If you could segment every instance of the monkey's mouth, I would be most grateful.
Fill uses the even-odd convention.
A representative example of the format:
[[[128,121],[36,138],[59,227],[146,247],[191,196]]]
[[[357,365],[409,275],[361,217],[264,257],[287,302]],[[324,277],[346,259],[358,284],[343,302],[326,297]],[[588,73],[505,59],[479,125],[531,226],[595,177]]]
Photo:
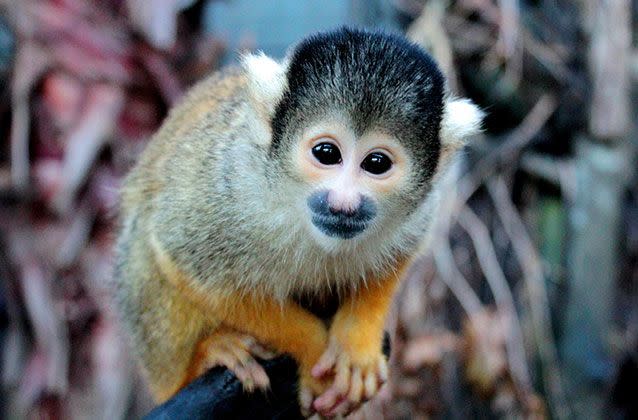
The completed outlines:
[[[351,218],[336,216],[331,216],[312,214],[312,224],[316,227],[323,233],[331,237],[335,237],[343,239],[351,239],[366,229],[368,222],[361,220],[354,220]]]

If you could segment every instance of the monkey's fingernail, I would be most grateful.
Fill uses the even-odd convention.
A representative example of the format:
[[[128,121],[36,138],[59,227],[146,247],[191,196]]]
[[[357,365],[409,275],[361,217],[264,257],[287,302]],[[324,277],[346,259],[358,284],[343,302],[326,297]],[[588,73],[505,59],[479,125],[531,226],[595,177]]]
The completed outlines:
[[[322,412],[324,416],[332,417],[338,414],[339,414],[339,409],[344,407],[344,403],[346,406],[349,402],[344,398],[338,398],[331,402],[333,403],[323,407]]]
[[[353,411],[354,407],[351,403],[351,402],[346,399],[345,399],[341,401],[338,404],[330,410],[329,415],[331,416],[342,415],[346,415]]]
[[[255,383],[252,377],[251,377],[247,374],[243,380],[243,384],[244,388],[248,391],[253,391],[255,387]]]
[[[264,349],[263,351],[259,353],[259,357],[263,358],[261,359],[269,360],[275,358],[277,355],[278,354],[273,351],[266,350]]]
[[[324,410],[325,402],[325,397],[322,396],[322,397],[317,398],[312,404],[315,409],[320,411],[323,410]]]
[[[378,369],[378,373],[381,383],[383,383],[387,382],[388,378],[388,370],[387,363],[383,359],[379,362]]]
[[[337,400],[341,396],[332,388],[331,388],[316,399],[315,400],[313,406],[318,410],[326,410],[334,406]]]
[[[309,417],[311,415],[311,411],[309,409],[302,406],[301,405],[300,409],[302,416],[305,418]]]
[[[324,375],[325,374],[327,369],[323,366],[321,366],[317,364],[317,365],[314,366],[311,371],[311,375],[316,378],[318,378]]]
[[[269,388],[270,384],[268,375],[263,371],[258,371],[254,374],[255,380],[255,381],[258,387],[264,389],[264,390]]]
[[[311,414],[311,409],[313,404],[313,400],[312,393],[307,389],[302,389],[300,393],[299,400],[302,411],[302,413],[306,416],[310,414]]]

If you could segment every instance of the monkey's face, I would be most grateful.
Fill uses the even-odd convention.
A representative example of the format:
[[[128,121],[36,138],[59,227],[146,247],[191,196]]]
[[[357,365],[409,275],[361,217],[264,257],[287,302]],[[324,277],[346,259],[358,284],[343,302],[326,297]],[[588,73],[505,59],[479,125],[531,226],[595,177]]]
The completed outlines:
[[[305,207],[308,224],[314,235],[322,243],[346,240],[365,237],[366,233],[384,224],[388,217],[396,217],[389,203],[405,189],[410,162],[407,151],[399,141],[380,130],[370,130],[358,137],[348,125],[336,120],[330,120],[314,126],[304,132],[293,151],[295,166],[295,177],[304,187],[304,203],[299,203]]]
[[[466,101],[452,101],[445,97],[444,77],[431,57],[419,47],[398,36],[344,28],[340,30],[311,37],[298,44],[281,64],[263,56],[249,56],[245,61],[252,97],[268,113],[271,132],[268,158],[272,166],[270,172],[275,200],[284,221],[296,221],[301,218],[320,245],[329,250],[356,245],[365,240],[384,239],[376,243],[387,243],[390,236],[410,235],[411,223],[420,218],[419,208],[425,208],[432,183],[446,158],[463,143],[462,139],[477,131],[482,116],[477,107]]]

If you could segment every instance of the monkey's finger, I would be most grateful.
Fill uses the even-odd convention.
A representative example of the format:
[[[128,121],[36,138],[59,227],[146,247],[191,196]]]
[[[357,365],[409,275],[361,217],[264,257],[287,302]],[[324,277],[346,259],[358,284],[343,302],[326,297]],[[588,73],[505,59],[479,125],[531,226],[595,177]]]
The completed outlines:
[[[224,366],[230,370],[234,370],[238,363],[238,361],[233,355],[229,353],[224,351],[217,354],[209,362],[207,367]]]
[[[357,404],[361,402],[363,391],[363,380],[361,368],[356,365],[352,370],[350,382],[350,387],[348,393],[347,399],[353,404]]]
[[[313,413],[312,407],[313,405],[313,395],[310,389],[305,387],[301,387],[299,394],[299,399],[300,409],[304,417],[307,417]]]
[[[240,337],[240,341],[247,352],[251,354],[252,356],[267,360],[274,358],[277,354],[260,343],[253,337],[249,335],[243,334]]]
[[[247,351],[236,345],[223,346],[210,362],[208,367],[212,367],[221,365],[232,371],[243,386],[246,391],[253,391],[256,386],[262,389],[267,389],[270,385],[268,376],[265,371]]]
[[[355,407],[352,406],[352,402],[347,399],[343,399],[345,400],[340,401],[337,405],[327,412],[326,415],[330,417],[339,416],[344,416],[348,414],[353,411]]]
[[[366,374],[364,381],[364,395],[366,400],[371,399],[377,392],[379,388],[379,379],[376,374],[373,370],[369,370]]]
[[[318,398],[315,400],[314,405],[317,410],[321,412],[328,412],[339,401],[345,396],[348,391],[351,377],[349,358],[344,355],[337,360],[336,374],[334,382],[332,386]]]
[[[251,350],[260,351],[261,349],[265,349],[264,347],[260,345],[258,341],[253,337],[249,335],[243,334],[239,337],[243,347],[252,354],[256,354]]]
[[[253,390],[255,386],[266,390],[270,385],[268,376],[263,368],[253,357],[248,351],[240,347],[233,347],[229,350],[233,353],[235,360],[234,366],[231,368],[236,374],[247,390]]]
[[[379,359],[379,360],[377,368],[378,370],[379,379],[381,383],[382,384],[386,383],[388,379],[388,367],[387,360],[383,357]]]
[[[249,348],[257,342],[255,338],[251,336],[246,334],[242,334],[238,333],[238,337],[241,342],[243,343],[246,348]]]
[[[340,395],[345,396],[350,386],[351,374],[351,366],[350,359],[346,354],[342,354],[337,361],[335,379],[332,388],[334,388]]]
[[[240,340],[227,347],[227,351],[233,355],[238,360],[245,360],[252,356],[248,352],[248,348],[244,347],[244,343]]]
[[[257,387],[263,390],[267,390],[269,388],[270,384],[269,378],[263,367],[255,360],[251,358],[244,367],[248,371]]]
[[[322,394],[323,399],[324,397],[323,405],[320,405],[315,399],[313,406],[316,411],[323,416],[331,418],[335,416],[335,414],[332,414],[336,407],[341,405],[348,400],[341,395],[339,395],[336,391],[333,390],[324,392],[325,398]]]
[[[260,344],[261,343],[254,342],[249,348],[250,353],[256,357],[260,358],[264,360],[268,360],[272,359],[277,356],[277,353]]]
[[[255,381],[251,374],[249,370],[245,368],[246,367],[242,365],[238,365],[231,370],[242,384],[244,389],[248,392],[252,392],[255,387]]]
[[[253,359],[252,355],[248,352],[248,349],[243,347],[239,345],[235,345],[233,346],[229,346],[228,349],[231,354],[237,359],[239,363],[243,364],[247,364],[247,362],[251,359]]]
[[[343,398],[336,389],[330,388],[319,397],[315,400],[313,405],[315,409],[324,415],[329,412],[337,405],[343,400]]]
[[[330,348],[325,351],[318,361],[313,367],[311,371],[311,375],[316,378],[319,378],[327,374],[332,371],[336,363],[337,353]]]

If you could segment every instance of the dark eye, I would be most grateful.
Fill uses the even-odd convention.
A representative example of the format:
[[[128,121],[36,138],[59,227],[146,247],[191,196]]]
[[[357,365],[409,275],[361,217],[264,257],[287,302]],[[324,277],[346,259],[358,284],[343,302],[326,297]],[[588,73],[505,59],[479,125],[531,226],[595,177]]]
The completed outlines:
[[[333,165],[341,163],[342,159],[340,152],[337,146],[331,143],[320,143],[312,148],[312,153],[315,158],[321,163],[325,165]]]
[[[382,153],[378,152],[373,152],[366,157],[361,164],[361,168],[368,172],[373,174],[378,175],[382,174],[388,171],[392,166],[392,162],[390,158],[386,155]]]

